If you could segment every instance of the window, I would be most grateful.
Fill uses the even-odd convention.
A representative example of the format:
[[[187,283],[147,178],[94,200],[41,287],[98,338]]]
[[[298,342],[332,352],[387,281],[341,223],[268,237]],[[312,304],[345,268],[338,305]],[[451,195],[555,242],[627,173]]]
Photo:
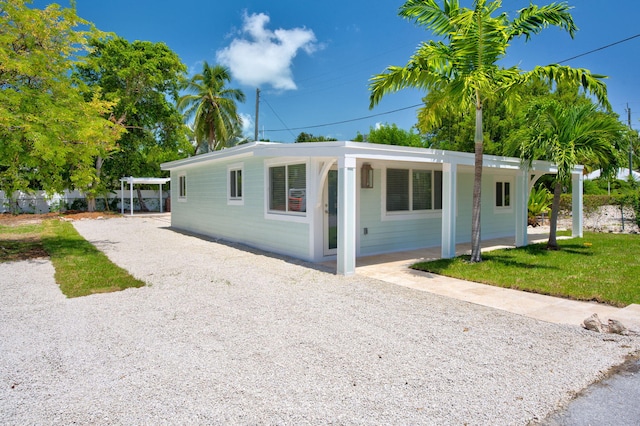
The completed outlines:
[[[186,174],[181,174],[183,175],[179,175],[178,194],[179,201],[180,200],[186,200],[187,195]]]
[[[228,200],[229,204],[242,204],[243,196],[243,188],[242,173],[243,175],[242,165],[234,165],[228,167]]]
[[[386,169],[386,212],[393,212],[420,211],[438,210],[442,209],[442,171],[402,169]]]
[[[511,188],[510,182],[496,182],[496,207],[510,207],[510,186]]]
[[[289,165],[277,166],[269,168],[269,210],[274,211],[299,213],[306,212],[306,164],[293,164]]]

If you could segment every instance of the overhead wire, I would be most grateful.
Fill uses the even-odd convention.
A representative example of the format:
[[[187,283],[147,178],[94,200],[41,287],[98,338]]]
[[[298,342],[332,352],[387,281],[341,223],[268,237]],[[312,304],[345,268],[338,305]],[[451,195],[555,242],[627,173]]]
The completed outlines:
[[[269,106],[281,122],[285,125],[285,129],[276,129],[264,130],[271,132],[290,131],[317,128],[359,121],[383,115],[386,115],[401,111],[418,107],[424,104],[417,104],[415,105],[409,106],[381,113],[335,122],[292,128],[288,128],[278,116],[270,105]],[[631,40],[640,37],[640,33],[623,39],[571,57],[560,61],[555,62],[558,64],[571,61],[578,58],[600,51]]]

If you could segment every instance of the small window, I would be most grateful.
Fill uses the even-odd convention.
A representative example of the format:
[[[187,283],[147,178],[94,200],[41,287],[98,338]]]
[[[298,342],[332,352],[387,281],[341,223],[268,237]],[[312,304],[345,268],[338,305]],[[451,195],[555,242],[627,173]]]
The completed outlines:
[[[511,198],[510,189],[510,182],[496,182],[496,207],[510,207],[510,196]]]
[[[302,213],[306,212],[306,164],[293,164],[289,165],[278,166],[269,168],[269,210],[274,211],[296,213]]]
[[[386,169],[386,212],[392,212],[423,211],[438,210],[442,209],[442,171],[401,169]]]
[[[241,201],[243,196],[242,168],[236,167],[230,167],[228,170],[228,176],[229,190],[228,197],[229,201]]]
[[[183,174],[179,176],[179,178],[178,195],[179,199],[186,200],[187,194],[186,175]]]

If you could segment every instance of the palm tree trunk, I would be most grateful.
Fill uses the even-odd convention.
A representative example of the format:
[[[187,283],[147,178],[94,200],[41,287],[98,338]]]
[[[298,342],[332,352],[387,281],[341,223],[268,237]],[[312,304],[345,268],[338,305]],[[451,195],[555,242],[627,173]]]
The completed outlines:
[[[476,109],[476,117],[474,143],[475,152],[474,177],[472,214],[471,245],[471,262],[481,262],[481,190],[483,162],[483,138],[482,105],[478,102]]]
[[[554,188],[554,194],[552,204],[551,214],[550,219],[550,223],[549,238],[547,244],[547,249],[554,250],[558,250],[559,248],[557,241],[557,226],[561,195],[562,191],[562,182],[556,181]]]

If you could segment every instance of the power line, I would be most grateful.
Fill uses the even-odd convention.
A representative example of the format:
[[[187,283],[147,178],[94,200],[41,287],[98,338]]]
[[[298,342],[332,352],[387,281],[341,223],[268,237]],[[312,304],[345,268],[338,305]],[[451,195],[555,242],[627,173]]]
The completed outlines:
[[[640,33],[632,36],[601,47],[597,48],[581,54],[556,62],[559,64],[565,62],[567,62],[580,57],[588,55],[595,52],[600,51],[605,49],[628,41],[634,39],[638,37],[640,37]]]
[[[424,104],[417,104],[410,106],[401,108],[390,111],[385,112],[352,119],[335,122],[316,125],[307,126],[294,128],[266,130],[266,131],[273,132],[284,131],[301,130],[315,128],[323,127],[353,122],[384,115],[390,114],[401,111],[418,107]]]
[[[295,129],[290,129],[284,122],[277,113],[267,100],[263,97],[263,100],[267,105],[282,124],[285,128],[277,131],[289,131],[294,138],[297,136],[290,130],[297,130]],[[265,130],[268,131],[275,131],[273,130]]]
[[[421,106],[421,104],[414,105],[386,112],[337,122],[302,127],[292,128],[278,129],[266,130],[272,132],[302,130],[306,129],[317,128],[358,121],[378,116],[385,115]],[[555,63],[560,64],[566,62],[591,54],[611,47],[631,40],[640,37],[640,33],[609,44],[577,55],[557,62]],[[280,121],[284,124],[280,118]]]

